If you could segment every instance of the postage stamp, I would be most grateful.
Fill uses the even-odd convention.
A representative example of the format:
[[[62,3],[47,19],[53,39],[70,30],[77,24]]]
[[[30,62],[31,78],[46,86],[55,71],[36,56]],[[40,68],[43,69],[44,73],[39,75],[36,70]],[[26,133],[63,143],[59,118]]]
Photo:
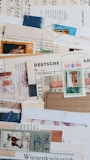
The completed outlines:
[[[1,138],[0,145],[1,150],[2,149],[16,150],[20,151],[19,150],[23,151],[21,150],[28,151],[29,150],[30,138],[30,132],[26,132],[22,131],[24,132],[20,131],[8,130],[1,130],[0,133],[0,140]]]
[[[68,70],[64,72],[65,87],[65,93],[68,97],[69,95],[74,96],[72,95],[76,96],[74,95],[78,96],[83,95],[83,87],[84,87],[82,83],[82,70],[78,69],[76,70]]]
[[[48,132],[44,131],[46,132],[42,131],[36,131],[38,132],[33,131],[31,132],[30,133],[30,151],[41,152],[45,152],[49,153],[50,152],[50,148],[51,136],[51,132],[47,131]]]
[[[52,136],[51,141],[54,142],[62,142],[62,131],[60,130],[52,130]]]
[[[63,85],[64,97],[75,97],[86,96],[85,83],[84,70],[82,61],[77,60],[75,61],[73,60],[69,62],[63,63]]]
[[[54,24],[53,29],[55,32],[63,33],[64,34],[68,34],[74,36],[76,35],[77,28],[71,27],[72,26],[67,26],[56,24]]]

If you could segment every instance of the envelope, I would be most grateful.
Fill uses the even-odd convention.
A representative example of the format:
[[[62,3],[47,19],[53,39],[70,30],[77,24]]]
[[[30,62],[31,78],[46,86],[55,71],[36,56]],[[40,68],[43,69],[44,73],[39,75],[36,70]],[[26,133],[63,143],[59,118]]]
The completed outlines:
[[[89,136],[89,132],[83,128],[82,129],[78,128],[68,127],[62,127],[58,130],[58,127],[49,126],[46,130],[46,126],[44,126],[40,132],[36,131],[29,132],[31,131],[30,130],[26,131],[25,132],[20,129],[21,128],[20,126],[22,125],[23,127],[23,124],[22,124],[20,125],[18,131],[16,128],[15,124],[11,125],[13,124],[7,123],[3,123],[1,124],[0,125],[0,131],[2,142],[0,144],[1,150],[0,148],[0,153],[1,159],[4,155],[7,158],[13,157],[17,159],[26,159],[25,157],[29,155],[29,153],[32,157],[36,155],[37,157],[39,156],[40,158],[40,155],[49,157],[51,156],[52,158],[54,153],[54,157],[73,157],[74,160],[75,160],[74,157],[78,157],[79,160],[83,160],[85,156],[85,158],[90,154],[86,152],[85,147],[87,148],[87,141],[84,140],[86,140],[85,135]],[[25,134],[29,135],[31,132],[31,134],[33,137],[32,133],[35,134],[39,133],[38,134],[39,137],[40,133],[48,133],[53,131],[52,140],[50,142],[50,150],[49,154],[48,151],[44,153],[43,151],[41,152],[34,150],[31,152],[23,150],[17,149],[14,147],[13,146],[11,150],[6,150],[4,146],[4,149],[3,147],[4,141],[2,134],[2,132],[5,137],[6,140],[6,136],[8,136],[11,132],[12,130],[12,136],[15,136],[17,133],[19,138],[19,132],[21,135],[21,131],[22,133],[24,132],[24,136],[25,138]],[[57,132],[57,131],[60,132],[60,134],[62,130],[63,134],[63,138],[64,142],[60,143],[61,142],[54,142],[54,137]],[[80,136],[76,137],[75,138],[76,141],[74,143],[74,139],[72,138],[72,134],[76,132],[77,131],[81,131],[79,130],[84,131],[85,134],[81,137]],[[6,145],[10,148],[10,144],[7,144]],[[84,139],[81,138],[85,137],[84,138]],[[69,134],[70,131],[70,136]],[[23,144],[25,145],[24,142]],[[4,128],[3,126],[4,124]],[[10,127],[8,126],[10,125]],[[70,138],[71,136],[71,140]],[[6,141],[4,142],[6,143]],[[3,148],[3,150],[1,149]],[[24,125],[25,127],[25,124]],[[69,141],[71,142],[68,142]]]
[[[58,52],[62,53],[61,52],[69,51],[69,47],[61,45],[54,45],[53,42],[53,35],[52,31],[48,30],[44,28],[44,30],[42,27],[42,29],[34,27],[23,26],[23,25],[21,26],[13,24],[7,24],[5,25],[4,40],[22,41],[26,41],[25,42],[29,41],[30,42],[34,42],[35,44],[35,52],[36,54],[41,53],[50,53],[54,52],[54,53]]]
[[[26,26],[13,24],[7,23],[5,26],[4,39],[9,38],[7,39],[11,38],[15,40],[16,38],[17,41],[21,39],[21,40],[26,41],[26,40],[30,41],[30,39],[36,39],[36,37],[40,37],[39,38],[41,41],[42,31],[42,30],[38,28],[35,28]],[[12,27],[12,31],[11,29]],[[51,37],[50,38],[51,40]]]
[[[55,121],[64,122],[68,123],[68,122],[77,124],[81,124],[82,127],[82,125],[87,126],[89,127],[90,125],[90,120],[89,122],[90,117],[90,113],[88,112],[76,112],[59,110],[51,109],[53,110],[49,109],[45,109],[35,108],[24,107],[23,106],[22,111],[21,123],[29,122],[29,120],[33,119],[47,121]],[[58,123],[53,123],[56,124]]]
[[[89,55],[88,53],[90,52],[86,51],[75,51],[73,52],[65,52],[54,54],[55,53],[51,54],[46,54],[33,56],[33,54],[30,60],[29,58],[27,62],[28,77],[29,91],[30,97],[35,97],[39,99],[43,99],[43,95],[45,90],[43,90],[43,85],[44,83],[47,85],[49,85],[49,76],[52,76],[57,75],[58,78],[60,75],[62,80],[62,73],[63,69],[62,66],[62,62],[65,60],[68,64],[68,59],[72,62],[73,59],[77,61],[77,60],[81,60],[81,58],[83,62],[85,65],[85,69],[87,73],[89,70],[89,63],[85,61],[88,61],[86,60],[85,60],[87,55],[88,59],[89,59]],[[46,82],[45,80],[43,84],[42,81],[43,76],[44,77],[46,76]],[[44,85],[44,89],[46,86]]]
[[[29,96],[28,86],[27,81],[28,80],[27,77],[27,71],[26,62],[28,58],[29,57],[24,55],[20,56],[17,55],[16,57],[15,55],[13,56],[7,55],[9,56],[0,56],[0,85],[1,86],[0,89],[0,96],[1,100],[3,98],[14,100],[16,99],[18,100],[27,99]],[[22,87],[21,85],[22,83]]]
[[[63,93],[58,93],[52,92],[54,93],[49,92],[45,92],[44,97],[44,103],[45,101],[44,106],[46,109],[60,110],[64,111],[77,112],[88,112],[86,113],[90,112],[90,107],[89,105],[90,101],[89,103],[90,98],[90,94],[88,93],[87,92],[86,97],[73,97],[65,98],[63,97]]]

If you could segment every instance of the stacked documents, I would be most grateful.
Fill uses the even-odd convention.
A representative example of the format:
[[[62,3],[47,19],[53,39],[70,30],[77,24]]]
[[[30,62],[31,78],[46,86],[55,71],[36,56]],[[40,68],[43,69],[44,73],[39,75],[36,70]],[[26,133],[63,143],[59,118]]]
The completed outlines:
[[[0,71],[0,159],[27,160],[90,160],[90,150],[89,152],[90,144],[89,140],[90,134],[90,68],[90,22],[89,18],[90,12],[90,4],[89,0],[82,1],[78,0],[48,0],[36,0],[38,1],[30,0],[20,0],[12,1],[6,0],[4,1],[0,1]]]

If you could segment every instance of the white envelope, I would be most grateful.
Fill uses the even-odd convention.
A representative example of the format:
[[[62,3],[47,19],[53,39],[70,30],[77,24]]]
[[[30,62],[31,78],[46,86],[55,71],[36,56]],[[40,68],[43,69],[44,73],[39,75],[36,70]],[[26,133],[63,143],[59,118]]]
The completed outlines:
[[[5,40],[21,41],[27,41],[34,42],[35,44],[35,53],[41,53],[39,52],[46,53],[50,53],[55,52],[53,53],[60,52],[60,53],[63,52],[69,51],[69,48],[70,47],[61,45],[53,44],[53,32],[44,28],[45,29],[41,28],[43,29],[33,27],[29,27],[21,25],[11,24],[7,23],[5,26],[4,39]]]
[[[22,113],[21,122],[23,123],[27,122],[27,120],[29,121],[31,119],[43,120],[54,121],[65,122],[69,122],[79,124],[83,124],[89,127],[90,127],[90,114],[88,113],[71,112],[67,111],[59,111],[55,110],[43,109],[45,110],[37,108],[33,109],[35,108],[24,107],[23,109],[22,107]]]
[[[55,75],[61,75],[62,77],[62,62],[65,58],[66,62],[68,58],[72,61],[72,57],[73,58],[78,60],[82,58],[84,62],[84,58],[86,58],[86,54],[89,59],[89,55],[88,53],[90,52],[83,52],[77,51],[75,52],[66,52],[54,54],[50,54],[36,55],[37,56],[32,55],[31,57],[27,62],[28,78],[28,82],[31,94],[30,92],[30,95],[31,97],[35,97],[39,99],[41,98],[42,100],[43,96],[42,81],[42,76],[48,76],[53,75],[57,74]],[[85,65],[89,64],[86,61]]]
[[[64,157],[70,158],[74,160],[78,159],[79,160],[84,160],[85,157],[85,160],[89,160],[86,158],[90,156],[89,152],[88,154],[89,147],[87,151],[86,149],[90,146],[87,143],[87,139],[90,133],[89,129],[81,128],[83,129],[76,127],[60,127],[60,128],[52,126],[45,126],[41,129],[47,131],[52,131],[52,130],[56,132],[57,131],[62,131],[63,135],[62,134],[63,141],[62,143],[58,142],[53,142],[53,139],[51,139],[50,146],[50,153],[46,153],[40,152],[42,153],[37,152],[21,151],[19,148],[17,151],[16,147],[14,151],[14,148],[10,150],[5,149],[4,147],[3,151],[1,146],[0,153],[0,158],[3,158],[3,156],[7,158],[22,159],[28,159],[25,157],[34,157],[32,156],[41,157],[53,157],[62,158],[60,157],[66,158]],[[6,130],[3,130],[3,134],[7,136],[7,133],[5,132],[11,133],[12,130],[14,136],[15,133],[19,133],[22,132],[21,125],[20,126],[17,130],[16,125],[14,122],[13,124],[9,123],[0,123],[0,128],[2,133],[2,129],[4,129]],[[77,131],[81,133],[82,130],[84,134],[79,136],[73,137],[73,136]],[[4,140],[2,136],[2,140],[1,144],[3,144]],[[22,124],[22,126],[24,125],[25,127],[25,124]],[[26,132],[29,133],[29,130]]]

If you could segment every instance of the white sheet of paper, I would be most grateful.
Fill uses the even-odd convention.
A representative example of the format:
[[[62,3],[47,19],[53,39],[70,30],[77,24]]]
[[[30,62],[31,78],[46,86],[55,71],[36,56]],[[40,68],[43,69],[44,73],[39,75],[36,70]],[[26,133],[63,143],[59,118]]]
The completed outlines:
[[[55,6],[58,5],[56,6],[61,5],[76,5],[74,6],[80,5],[84,5],[89,6],[89,0],[82,0],[84,1],[78,0],[51,0],[47,1],[49,0],[42,1],[44,0],[40,0],[34,1],[36,0],[31,0],[31,4],[34,5],[51,5]]]
[[[82,144],[65,144],[63,143],[59,144],[61,143],[57,144],[53,143],[51,145],[51,153],[42,153],[42,152],[40,153],[36,152],[38,153],[34,152],[27,152],[29,153],[25,152],[21,153],[23,152],[16,152],[16,157],[20,157],[18,158],[27,160],[29,157],[30,159],[34,157],[38,159],[40,158],[41,159],[46,159],[47,156],[47,159],[52,159],[50,158],[55,159],[53,158],[58,159],[68,159],[73,160],[71,159],[76,160],[76,159],[80,160],[84,160],[84,145]]]
[[[90,23],[89,19],[90,11],[89,7],[85,6],[51,6],[53,5],[46,6],[40,5],[38,6],[31,6],[30,15],[34,16],[38,15],[36,16],[40,16],[48,18],[52,18],[59,21],[60,24],[64,24],[73,26],[78,27],[90,27]]]
[[[90,50],[90,40],[83,37],[77,37],[64,34],[56,34],[53,41],[55,45],[56,44],[59,44],[69,46],[71,48],[81,49],[86,50]],[[86,32],[85,34],[81,33],[83,34],[81,35],[86,35]]]
[[[50,110],[48,109],[49,110],[46,109],[42,110],[44,109],[35,109],[37,108],[33,109],[28,107],[24,107],[23,109],[22,107],[22,116],[21,121],[23,124],[26,120],[33,119],[37,119],[48,120],[55,121],[68,122],[82,124],[87,124],[85,125],[90,126],[90,114],[88,113],[71,112],[65,111]]]
[[[5,25],[7,23],[21,25],[22,24],[22,20],[23,19],[12,16],[0,15],[0,25]]]

